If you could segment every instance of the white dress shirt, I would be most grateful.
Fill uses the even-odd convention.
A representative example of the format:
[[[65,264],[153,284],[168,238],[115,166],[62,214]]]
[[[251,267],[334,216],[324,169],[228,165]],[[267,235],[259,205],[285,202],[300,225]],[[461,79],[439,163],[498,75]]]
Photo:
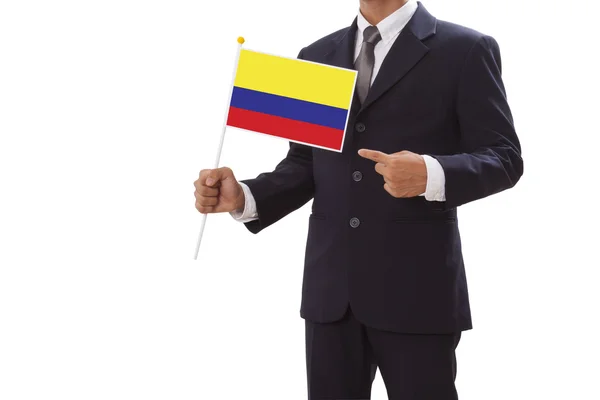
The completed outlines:
[[[374,49],[375,60],[371,83],[373,83],[385,58],[397,37],[413,16],[418,7],[417,0],[409,0],[405,5],[387,17],[376,25],[381,35],[381,39],[376,45]],[[427,155],[423,155],[426,166],[427,176],[426,191],[422,195],[429,201],[445,201],[445,175],[443,169],[437,160]],[[237,210],[230,213],[237,220],[241,222],[247,222],[257,219],[256,201],[247,185],[240,183],[244,191],[245,197],[245,205],[244,210]],[[363,41],[363,32],[370,24],[364,17],[359,9],[357,20],[357,27],[354,60],[358,57]]]

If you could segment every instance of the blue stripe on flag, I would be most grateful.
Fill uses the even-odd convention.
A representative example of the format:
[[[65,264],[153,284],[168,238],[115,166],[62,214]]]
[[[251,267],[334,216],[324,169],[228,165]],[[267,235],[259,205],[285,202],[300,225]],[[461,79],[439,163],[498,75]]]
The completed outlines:
[[[247,89],[238,87],[234,87],[231,103],[232,107],[268,114],[281,117],[338,129],[344,130],[347,118],[348,110],[291,98]]]

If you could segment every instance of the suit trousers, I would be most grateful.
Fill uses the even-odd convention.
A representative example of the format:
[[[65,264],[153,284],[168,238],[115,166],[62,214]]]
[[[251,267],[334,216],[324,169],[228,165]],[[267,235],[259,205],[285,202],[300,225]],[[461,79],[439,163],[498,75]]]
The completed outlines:
[[[306,352],[308,395],[308,400],[361,400],[370,399],[371,387],[378,367],[385,385],[389,400],[457,400],[458,396],[455,388],[456,368],[455,350],[462,334],[406,334],[377,330],[364,325],[355,318],[349,307],[343,319],[330,323],[316,323],[306,319]]]

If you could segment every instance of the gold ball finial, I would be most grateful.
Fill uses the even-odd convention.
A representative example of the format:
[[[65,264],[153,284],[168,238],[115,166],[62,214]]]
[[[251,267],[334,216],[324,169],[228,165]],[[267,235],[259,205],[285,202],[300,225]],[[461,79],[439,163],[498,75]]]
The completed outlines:
[[[240,36],[237,40],[239,44],[243,44],[245,43],[245,39],[244,38]]]

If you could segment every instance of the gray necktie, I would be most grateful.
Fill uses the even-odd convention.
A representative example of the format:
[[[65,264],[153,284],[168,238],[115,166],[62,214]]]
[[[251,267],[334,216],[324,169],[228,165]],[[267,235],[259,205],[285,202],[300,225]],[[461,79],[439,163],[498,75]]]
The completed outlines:
[[[374,49],[376,44],[381,40],[381,36],[376,26],[369,26],[364,30],[363,37],[363,41],[360,52],[355,62],[355,67],[358,71],[357,84],[357,88],[356,88],[361,104],[364,103],[370,88],[374,64]]]

